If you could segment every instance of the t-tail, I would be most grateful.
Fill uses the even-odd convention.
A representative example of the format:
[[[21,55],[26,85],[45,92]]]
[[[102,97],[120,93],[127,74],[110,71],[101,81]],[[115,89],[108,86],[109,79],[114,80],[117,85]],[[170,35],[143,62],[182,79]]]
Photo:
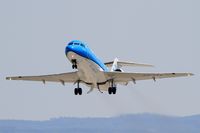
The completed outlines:
[[[115,71],[119,72],[123,72],[122,67],[126,66],[139,67],[153,67],[153,65],[145,64],[136,63],[132,62],[124,61],[119,61],[118,58],[115,58],[114,61],[108,62],[104,64],[108,67],[111,67],[111,70],[109,71],[114,72]]]

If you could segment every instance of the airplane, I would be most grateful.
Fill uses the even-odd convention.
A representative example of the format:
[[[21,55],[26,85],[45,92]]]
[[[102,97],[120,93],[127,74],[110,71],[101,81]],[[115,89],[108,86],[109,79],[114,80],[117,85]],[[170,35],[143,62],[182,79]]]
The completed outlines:
[[[77,84],[77,86],[74,90],[74,94],[77,95],[82,95],[82,88],[80,87],[80,83],[84,84],[90,88],[88,92],[86,93],[89,93],[96,89],[100,90],[98,91],[102,93],[107,90],[108,94],[116,94],[118,84],[126,85],[130,82],[132,82],[136,85],[136,81],[143,80],[147,80],[151,79],[155,81],[157,80],[155,79],[169,78],[189,76],[195,75],[191,73],[134,73],[124,72],[121,68],[126,66],[137,67],[153,67],[153,65],[136,63],[132,62],[122,61],[120,61],[116,58],[112,61],[104,63],[101,61],[87,45],[87,44],[81,41],[77,40],[72,40],[74,41],[69,42],[65,49],[65,54],[68,59],[72,64],[72,69],[77,69],[76,71],[65,73],[47,75],[33,76],[24,76],[6,77],[7,80],[17,80],[36,81],[40,81],[44,83],[44,85],[47,81],[50,82],[59,82],[63,85],[65,85],[65,83],[72,83]]]

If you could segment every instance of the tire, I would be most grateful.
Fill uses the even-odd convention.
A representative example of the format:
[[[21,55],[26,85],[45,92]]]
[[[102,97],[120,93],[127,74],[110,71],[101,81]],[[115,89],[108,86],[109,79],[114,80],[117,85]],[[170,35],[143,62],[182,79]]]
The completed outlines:
[[[79,95],[82,95],[82,88],[78,88],[78,91]]]
[[[77,65],[74,65],[74,68],[77,69]]]
[[[113,87],[112,90],[113,94],[116,94],[116,87]]]
[[[74,94],[77,95],[78,95],[78,88],[75,88],[74,90]]]
[[[73,69],[77,69],[77,65],[74,65],[73,63],[72,68]]]
[[[108,94],[110,94],[111,96],[112,92],[112,87],[109,87],[108,90]]]

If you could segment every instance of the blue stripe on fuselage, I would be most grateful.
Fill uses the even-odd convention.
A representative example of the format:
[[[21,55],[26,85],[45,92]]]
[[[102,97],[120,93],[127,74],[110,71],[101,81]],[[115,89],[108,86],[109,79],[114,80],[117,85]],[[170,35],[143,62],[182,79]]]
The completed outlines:
[[[100,61],[92,51],[88,48],[86,44],[80,41],[76,40],[72,41],[68,44],[68,45],[65,50],[65,52],[66,56],[68,52],[73,52],[81,56],[91,60],[101,67],[104,71],[108,71],[108,69],[105,65],[105,64]]]

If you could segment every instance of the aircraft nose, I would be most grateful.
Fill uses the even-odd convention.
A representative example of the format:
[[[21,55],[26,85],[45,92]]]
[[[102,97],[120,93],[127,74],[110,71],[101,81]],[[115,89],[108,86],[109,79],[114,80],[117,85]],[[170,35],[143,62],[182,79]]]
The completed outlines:
[[[74,46],[73,45],[69,45],[67,46],[66,47],[65,52],[66,56],[69,51],[74,51]]]
[[[79,55],[87,58],[87,51],[85,49],[78,45],[77,46],[75,45],[68,45],[65,50],[65,53],[67,56],[68,52],[73,52]]]
[[[79,54],[83,52],[82,48],[79,46],[73,45],[69,45],[67,46],[65,52],[67,56],[68,52],[73,52],[77,54]]]

